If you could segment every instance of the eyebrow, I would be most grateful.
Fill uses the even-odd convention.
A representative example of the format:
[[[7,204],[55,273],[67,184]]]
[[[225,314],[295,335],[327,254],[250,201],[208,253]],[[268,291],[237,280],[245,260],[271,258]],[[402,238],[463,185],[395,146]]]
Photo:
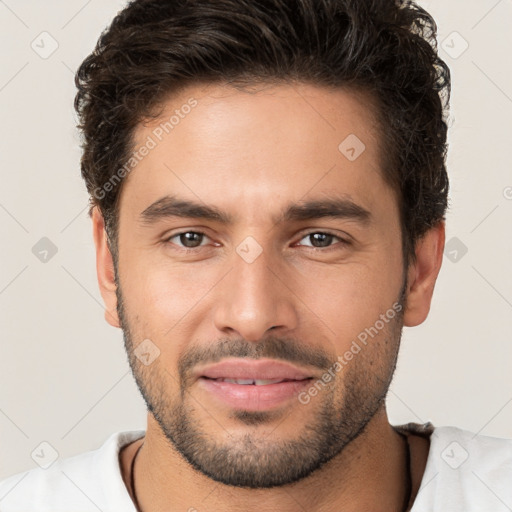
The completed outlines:
[[[273,219],[274,223],[312,220],[322,218],[330,218],[354,220],[364,224],[370,223],[372,216],[368,210],[346,198],[326,198],[289,204],[279,216]],[[204,204],[167,195],[148,206],[140,215],[141,224],[152,224],[160,220],[176,217],[181,218],[193,218],[218,222],[225,225],[232,224],[234,220],[233,216],[215,207]]]

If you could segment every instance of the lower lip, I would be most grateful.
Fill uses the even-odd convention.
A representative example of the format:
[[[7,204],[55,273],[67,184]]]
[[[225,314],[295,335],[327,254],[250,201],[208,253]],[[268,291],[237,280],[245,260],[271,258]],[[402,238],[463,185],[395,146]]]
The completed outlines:
[[[296,398],[299,393],[310,384],[311,379],[306,379],[299,381],[288,381],[279,383],[263,385],[245,385],[210,379],[202,377],[198,382],[205,390],[213,395],[232,408],[241,409],[251,411],[260,411],[274,408],[293,398]]]

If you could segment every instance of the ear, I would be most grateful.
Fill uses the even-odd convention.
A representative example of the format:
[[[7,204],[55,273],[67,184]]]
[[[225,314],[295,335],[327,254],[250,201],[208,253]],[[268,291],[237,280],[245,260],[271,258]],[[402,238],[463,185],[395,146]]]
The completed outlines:
[[[445,223],[440,221],[437,225],[429,229],[421,239],[417,242],[415,247],[416,261],[410,264],[408,270],[407,296],[404,317],[404,325],[410,327],[418,325],[425,321],[428,315],[435,284],[441,267],[445,241]]]
[[[120,328],[120,324],[117,312],[117,302],[116,289],[113,259],[108,245],[103,216],[96,206],[92,212],[93,235],[96,251],[96,261],[97,277],[101,294],[105,305],[105,320],[114,327]]]

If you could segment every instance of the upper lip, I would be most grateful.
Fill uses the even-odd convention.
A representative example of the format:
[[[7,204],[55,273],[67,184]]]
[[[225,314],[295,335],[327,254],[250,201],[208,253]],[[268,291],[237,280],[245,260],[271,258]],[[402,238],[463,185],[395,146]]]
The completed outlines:
[[[196,372],[197,378],[206,377],[212,379],[249,379],[268,380],[272,379],[291,380],[304,380],[313,376],[305,370],[286,362],[269,359],[245,359],[235,358],[222,361],[202,368]]]

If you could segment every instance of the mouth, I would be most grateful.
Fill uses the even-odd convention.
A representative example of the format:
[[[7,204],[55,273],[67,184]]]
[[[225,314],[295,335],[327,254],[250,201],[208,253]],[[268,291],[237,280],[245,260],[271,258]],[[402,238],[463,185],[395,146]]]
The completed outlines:
[[[234,381],[242,385],[249,385],[251,384],[262,385],[278,383],[284,381],[296,381],[314,377],[312,372],[301,368],[288,362],[271,359],[257,359],[229,358],[216,363],[198,368],[195,374],[196,376],[214,380]]]
[[[199,369],[196,374],[197,382],[202,390],[218,405],[227,406],[232,409],[255,411],[267,410],[282,406],[296,397],[314,378],[312,373],[289,363],[268,359],[253,360],[241,359],[230,359]]]
[[[298,380],[296,379],[251,379],[244,379],[224,378],[220,378],[212,379],[208,377],[202,377],[207,379],[212,380],[219,382],[227,382],[240,385],[250,385],[263,386],[273,384],[277,384],[283,382],[293,382]],[[309,380],[309,378],[305,379],[299,379],[302,380]]]

